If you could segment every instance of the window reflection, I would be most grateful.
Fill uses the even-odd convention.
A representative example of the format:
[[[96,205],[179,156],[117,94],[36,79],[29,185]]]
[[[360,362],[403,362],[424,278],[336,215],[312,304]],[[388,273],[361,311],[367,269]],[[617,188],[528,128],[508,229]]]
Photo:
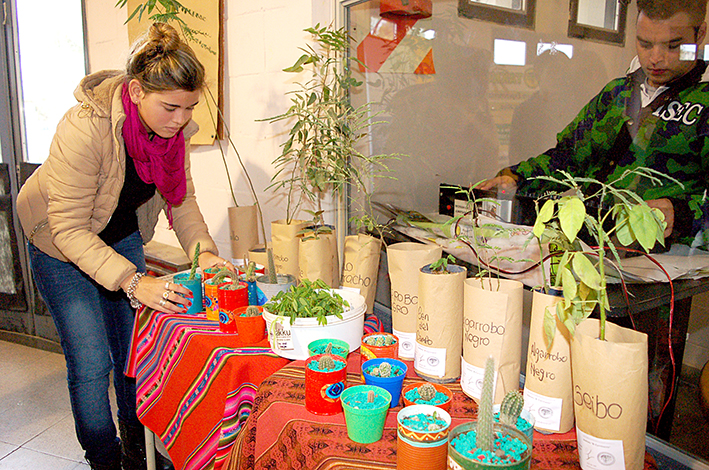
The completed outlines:
[[[602,41],[621,45],[625,45],[625,27],[628,4],[627,0],[570,0],[570,15],[568,31],[569,37],[574,37]]]
[[[494,6],[504,8],[515,10],[524,10],[523,5],[524,5],[522,0],[468,0],[472,3],[476,3]]]

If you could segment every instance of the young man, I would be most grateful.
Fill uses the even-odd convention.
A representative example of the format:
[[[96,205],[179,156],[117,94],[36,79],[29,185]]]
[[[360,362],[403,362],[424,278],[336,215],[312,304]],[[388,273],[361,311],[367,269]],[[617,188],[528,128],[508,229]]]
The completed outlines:
[[[705,20],[707,0],[638,0],[638,9],[636,45],[637,57],[633,60],[626,76],[612,81],[586,105],[574,120],[559,134],[556,146],[543,154],[501,171],[496,177],[483,183],[481,189],[519,187],[521,191],[537,191],[548,188],[548,182],[529,179],[535,176],[553,174],[556,169],[563,169],[574,175],[594,178],[601,181],[613,180],[630,168],[645,166],[666,174],[682,182],[685,188],[667,181],[662,187],[652,186],[649,181],[640,181],[635,190],[652,206],[663,211],[667,224],[665,235],[672,241],[690,242],[701,227],[705,192],[709,185],[709,76],[700,48],[706,36],[707,26]]]

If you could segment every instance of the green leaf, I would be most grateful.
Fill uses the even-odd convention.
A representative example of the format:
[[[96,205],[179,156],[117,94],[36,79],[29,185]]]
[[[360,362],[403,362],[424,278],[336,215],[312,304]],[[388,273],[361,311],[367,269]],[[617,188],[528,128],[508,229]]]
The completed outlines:
[[[582,201],[576,197],[572,197],[567,199],[565,197],[560,203],[560,208],[558,214],[559,220],[562,230],[571,243],[573,242],[582,226],[586,216],[586,210]]]
[[[576,253],[572,260],[572,265],[574,272],[582,282],[592,289],[599,290],[601,289],[601,278],[599,273],[588,258],[583,253]]]
[[[556,332],[556,317],[549,311],[549,307],[546,307],[544,315],[543,328],[544,332],[544,336],[547,349],[551,348]]]
[[[577,282],[571,270],[566,267],[561,270],[561,274],[563,291],[565,302],[567,303],[566,307],[569,307],[568,302],[575,298],[577,294]]]
[[[537,216],[533,229],[533,235],[540,239],[544,231],[546,222],[548,222],[551,218],[553,216],[555,204],[553,200],[547,200],[542,207]]]
[[[640,245],[648,252],[652,250],[657,239],[658,227],[658,220],[653,216],[651,207],[644,204],[637,204],[630,208],[628,222]]]

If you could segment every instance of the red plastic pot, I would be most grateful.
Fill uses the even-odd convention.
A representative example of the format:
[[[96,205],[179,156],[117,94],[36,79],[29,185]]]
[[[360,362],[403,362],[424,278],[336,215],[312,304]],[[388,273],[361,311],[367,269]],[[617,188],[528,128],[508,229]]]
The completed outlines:
[[[223,332],[236,333],[236,324],[233,319],[233,312],[243,306],[248,306],[248,291],[246,283],[239,282],[239,285],[244,287],[234,290],[225,288],[232,283],[226,283],[218,285],[218,305],[220,328]]]
[[[346,387],[347,375],[347,364],[343,359],[333,355],[333,359],[340,368],[330,372],[326,372],[310,369],[310,363],[317,362],[324,355],[317,355],[307,359],[305,365],[305,403],[306,409],[312,413],[319,415],[331,415],[342,412],[342,405],[339,397]]]

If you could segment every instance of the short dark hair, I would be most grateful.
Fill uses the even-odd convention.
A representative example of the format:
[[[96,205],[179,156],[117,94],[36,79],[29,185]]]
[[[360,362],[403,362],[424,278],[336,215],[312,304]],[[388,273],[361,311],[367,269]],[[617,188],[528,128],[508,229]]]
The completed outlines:
[[[650,19],[667,19],[680,12],[684,12],[688,14],[692,22],[693,26],[698,27],[705,21],[707,6],[707,0],[638,0],[637,5],[638,13],[642,13]]]

